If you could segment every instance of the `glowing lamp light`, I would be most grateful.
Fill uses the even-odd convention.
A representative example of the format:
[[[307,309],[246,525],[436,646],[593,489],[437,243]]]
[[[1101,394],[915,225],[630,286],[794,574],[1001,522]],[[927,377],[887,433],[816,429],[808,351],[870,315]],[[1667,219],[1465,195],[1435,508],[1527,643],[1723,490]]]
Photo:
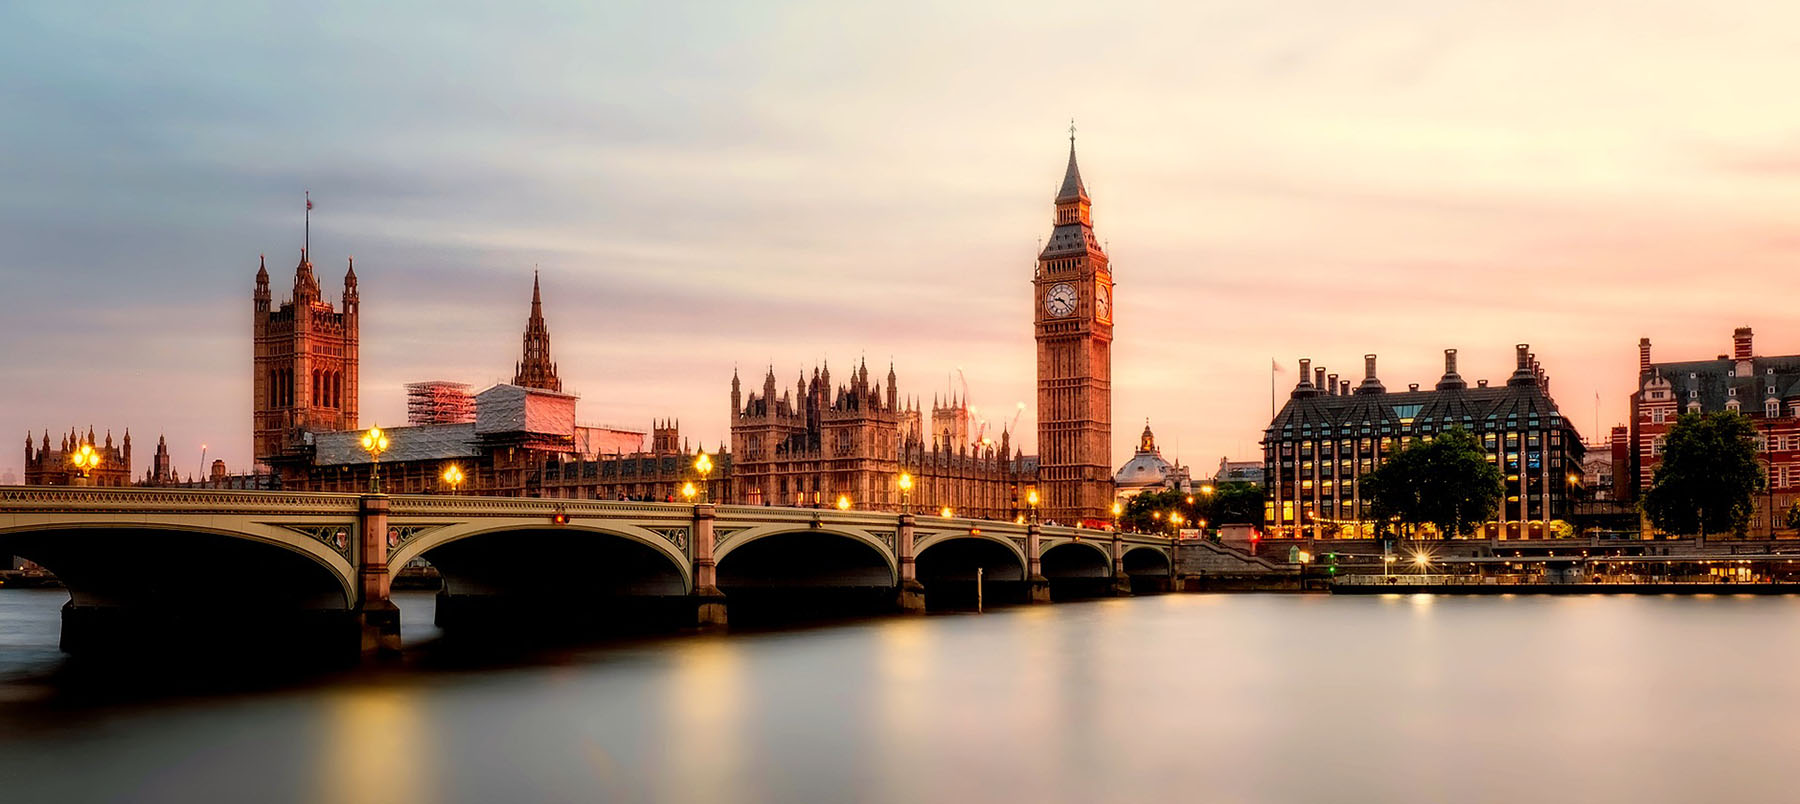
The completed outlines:
[[[911,475],[903,472],[899,477],[898,482],[899,489],[904,492],[912,490],[913,484],[913,479]]]
[[[684,483],[680,491],[683,497],[690,501],[696,496],[697,490],[692,481]]]
[[[1115,501],[1112,505],[1111,512],[1114,517],[1118,517],[1122,515],[1123,511],[1123,507],[1122,503]]]
[[[708,455],[703,451],[698,454],[694,466],[695,470],[700,473],[703,477],[709,474],[713,467],[713,463]]]
[[[1027,490],[1027,501],[1029,505],[1034,506],[1038,505],[1040,498],[1038,492],[1035,488]]]
[[[840,510],[849,510],[851,507],[851,500],[848,495],[841,495],[838,496],[836,503],[836,507]]]
[[[945,518],[950,518],[954,516],[954,510],[948,505],[942,507],[939,513],[940,517]]]
[[[1209,484],[1201,486],[1201,490],[1203,494],[1213,494],[1215,490],[1213,486]]]
[[[465,479],[465,474],[457,464],[451,464],[444,471],[442,475],[443,481],[451,487],[452,491],[457,490]]]

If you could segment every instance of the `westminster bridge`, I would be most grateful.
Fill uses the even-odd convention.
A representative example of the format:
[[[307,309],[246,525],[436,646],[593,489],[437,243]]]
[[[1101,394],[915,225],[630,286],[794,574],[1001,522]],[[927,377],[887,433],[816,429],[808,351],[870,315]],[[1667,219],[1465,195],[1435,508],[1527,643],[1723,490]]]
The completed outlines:
[[[655,621],[677,626],[724,626],[728,609],[786,604],[809,610],[924,612],[928,594],[1014,603],[1166,589],[1180,550],[1164,537],[1058,526],[847,510],[700,504],[484,497],[65,487],[0,487],[0,554],[24,557],[58,576],[72,597],[63,610],[62,645],[69,652],[103,651],[120,643],[230,648],[254,634],[277,635],[281,645],[356,645],[364,655],[399,650],[399,611],[388,595],[394,570],[422,558],[441,575],[436,619],[448,635],[459,628],[549,632],[597,621]]]

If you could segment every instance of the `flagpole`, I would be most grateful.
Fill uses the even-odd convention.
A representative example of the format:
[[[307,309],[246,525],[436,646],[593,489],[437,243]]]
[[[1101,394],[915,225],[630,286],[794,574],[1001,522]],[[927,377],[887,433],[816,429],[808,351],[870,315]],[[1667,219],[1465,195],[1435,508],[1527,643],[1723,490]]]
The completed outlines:
[[[1273,357],[1271,358],[1270,381],[1270,417],[1272,421],[1276,411],[1275,407],[1276,391],[1275,373],[1277,365]]]
[[[305,259],[309,259],[310,239],[310,211],[312,207],[310,200],[310,190],[305,192],[305,220],[303,240],[303,253],[307,255]]]

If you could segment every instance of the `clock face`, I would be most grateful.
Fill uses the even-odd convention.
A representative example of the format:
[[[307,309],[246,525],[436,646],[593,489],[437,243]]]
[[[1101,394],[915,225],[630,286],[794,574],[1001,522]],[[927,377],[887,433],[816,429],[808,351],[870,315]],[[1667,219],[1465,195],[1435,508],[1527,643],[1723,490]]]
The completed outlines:
[[[1053,317],[1060,317],[1067,316],[1073,313],[1076,307],[1078,295],[1074,286],[1068,283],[1058,283],[1050,288],[1046,294],[1044,304],[1046,312]]]
[[[1096,313],[1099,318],[1111,321],[1110,306],[1110,289],[1104,284],[1097,284],[1095,300]]]

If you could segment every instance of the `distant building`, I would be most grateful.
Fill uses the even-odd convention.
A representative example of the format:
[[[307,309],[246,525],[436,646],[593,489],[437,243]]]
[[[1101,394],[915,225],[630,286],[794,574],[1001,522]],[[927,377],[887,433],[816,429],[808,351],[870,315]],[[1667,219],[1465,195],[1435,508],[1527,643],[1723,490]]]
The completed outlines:
[[[1276,535],[1348,538],[1373,535],[1375,523],[1368,518],[1360,480],[1415,438],[1428,438],[1456,427],[1476,435],[1505,478],[1505,489],[1496,519],[1483,525],[1477,535],[1504,539],[1541,538],[1551,535],[1551,522],[1571,517],[1570,493],[1581,482],[1583,447],[1573,425],[1561,415],[1549,392],[1549,379],[1525,344],[1518,345],[1516,368],[1504,386],[1490,387],[1484,379],[1471,388],[1457,372],[1455,349],[1445,350],[1445,373],[1431,391],[1413,384],[1404,392],[1388,392],[1376,375],[1376,355],[1365,355],[1365,377],[1355,389],[1302,358],[1298,383],[1264,434],[1267,530]]]
[[[1631,398],[1631,476],[1635,499],[1648,488],[1661,459],[1663,437],[1681,413],[1736,411],[1750,418],[1758,433],[1757,448],[1770,485],[1765,494],[1758,494],[1750,532],[1756,536],[1787,531],[1782,514],[1800,497],[1800,355],[1756,356],[1751,327],[1739,327],[1733,333],[1733,352],[1710,360],[1652,363],[1650,339],[1640,339],[1638,388]]]
[[[850,383],[833,388],[829,366],[814,370],[811,380],[800,378],[794,388],[778,395],[773,369],[765,376],[762,391],[745,394],[735,373],[731,388],[732,502],[755,505],[832,506],[842,496],[858,509],[901,510],[900,474],[911,474],[914,485],[905,502],[917,511],[936,511],[949,506],[959,517],[1012,518],[1026,512],[1025,495],[1037,478],[1004,430],[998,440],[973,439],[972,416],[961,398],[933,404],[931,433],[928,442],[918,402],[899,400],[896,374],[891,366],[885,383],[870,380],[866,362],[851,372]]]
[[[1598,501],[1612,499],[1615,474],[1614,454],[1609,443],[1587,444],[1582,466],[1582,474],[1586,484],[1588,499]]]
[[[1132,458],[1114,474],[1113,483],[1119,499],[1129,499],[1145,492],[1172,490],[1187,492],[1193,490],[1188,468],[1167,462],[1161,455],[1150,426],[1147,421],[1139,444]]]
[[[353,261],[345,274],[341,310],[323,297],[307,250],[303,247],[290,298],[277,306],[273,303],[266,264],[259,263],[253,295],[253,389],[254,453],[256,461],[273,467],[281,463],[305,463],[309,447],[308,433],[358,428],[359,300]]]
[[[51,448],[47,430],[43,433],[40,445],[34,448],[30,434],[25,439],[24,485],[76,485],[82,473],[73,467],[70,457],[84,445],[91,446],[101,458],[101,465],[89,471],[87,486],[120,487],[131,485],[131,436],[127,428],[120,444],[115,447],[110,430],[106,434],[103,443],[98,440],[91,425],[85,436],[73,429],[61,439],[56,449]]]
[[[0,485],[10,486],[18,484],[18,478],[12,469],[9,468],[0,473]]]
[[[1226,483],[1247,483],[1261,487],[1264,477],[1264,464],[1260,461],[1233,461],[1221,456],[1219,467],[1212,480],[1215,485]]]
[[[396,493],[460,493],[530,497],[671,499],[688,480],[695,480],[692,454],[674,447],[679,438],[674,427],[656,427],[657,446],[646,454],[643,430],[577,424],[575,396],[564,392],[550,353],[540,282],[534,277],[531,307],[513,383],[498,384],[461,399],[468,386],[441,381],[409,385],[409,425],[385,428],[390,447],[378,464],[384,490]],[[265,481],[246,475],[244,482],[267,482],[284,489],[353,492],[367,491],[376,466],[361,444],[364,429],[301,427],[268,458],[279,477]],[[723,499],[728,490],[730,459],[720,455],[710,481],[712,499]],[[444,478],[445,470],[455,464],[464,479],[453,488]],[[207,479],[232,488],[237,476]],[[344,399],[345,409],[354,409],[354,400]]]

